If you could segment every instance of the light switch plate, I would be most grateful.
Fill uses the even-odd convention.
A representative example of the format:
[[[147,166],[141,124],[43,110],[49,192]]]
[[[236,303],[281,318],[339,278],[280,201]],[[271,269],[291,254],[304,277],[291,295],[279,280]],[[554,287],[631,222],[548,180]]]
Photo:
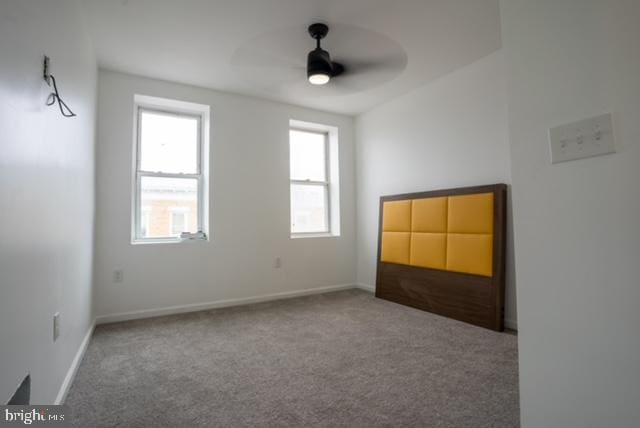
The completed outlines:
[[[585,158],[603,155],[615,152],[613,126],[611,113],[607,113],[602,115],[551,128],[549,134],[552,164]]]

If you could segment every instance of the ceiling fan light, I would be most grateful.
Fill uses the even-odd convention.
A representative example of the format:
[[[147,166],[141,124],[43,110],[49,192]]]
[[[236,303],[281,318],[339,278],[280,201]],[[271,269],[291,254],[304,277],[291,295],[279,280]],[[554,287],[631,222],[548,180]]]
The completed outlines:
[[[329,82],[330,78],[331,77],[327,74],[321,73],[315,73],[317,74],[312,74],[308,76],[308,80],[310,84],[317,85],[323,85]]]
[[[314,85],[323,85],[329,82],[332,75],[332,64],[328,52],[316,47],[314,51],[309,52],[307,60],[307,76],[310,83]]]

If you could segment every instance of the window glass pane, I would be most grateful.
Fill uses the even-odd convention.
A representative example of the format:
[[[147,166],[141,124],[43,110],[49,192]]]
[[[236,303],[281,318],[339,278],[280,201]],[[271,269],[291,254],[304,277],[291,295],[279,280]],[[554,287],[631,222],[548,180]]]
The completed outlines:
[[[326,172],[325,159],[326,155],[325,146],[325,135],[294,130],[290,130],[290,177],[294,180],[326,181]]]
[[[141,181],[141,225],[140,232],[145,234],[140,237],[157,238],[177,236],[183,231],[194,232],[198,231],[197,217],[198,209],[197,187],[199,182],[195,179],[182,178],[148,177],[142,176]]]
[[[193,117],[176,116],[148,111],[142,111],[140,117],[140,134],[141,156],[140,169],[144,171],[174,173],[197,173],[198,127],[198,119]]]
[[[291,184],[291,229],[292,233],[328,232],[328,223],[326,205],[326,186],[318,185]]]
[[[171,214],[171,234],[174,236],[179,236],[184,231],[188,231],[186,227],[188,223],[187,216],[187,212],[177,211],[172,211]]]

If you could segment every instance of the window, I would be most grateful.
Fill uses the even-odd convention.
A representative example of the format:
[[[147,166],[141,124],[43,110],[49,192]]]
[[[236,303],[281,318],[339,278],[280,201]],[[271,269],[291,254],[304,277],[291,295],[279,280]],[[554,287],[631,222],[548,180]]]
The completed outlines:
[[[337,145],[332,149],[330,128],[296,121],[292,121],[292,125],[289,132],[290,158],[290,195],[291,233],[293,237],[336,235],[339,227],[337,221],[337,169],[332,168],[332,161],[337,161]]]
[[[175,241],[179,239],[182,232],[194,233],[205,230],[206,170],[204,136],[204,125],[205,115],[202,111],[185,109],[184,106],[172,109],[170,105],[149,105],[145,103],[137,103],[137,113],[134,211],[133,220],[133,242],[152,242]],[[178,105],[186,103],[174,102]]]

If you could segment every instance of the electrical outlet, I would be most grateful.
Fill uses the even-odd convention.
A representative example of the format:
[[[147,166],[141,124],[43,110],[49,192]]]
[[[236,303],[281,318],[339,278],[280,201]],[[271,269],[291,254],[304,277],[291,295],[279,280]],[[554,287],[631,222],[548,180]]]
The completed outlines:
[[[60,334],[60,314],[61,313],[57,312],[53,315],[53,340],[54,342],[59,338]]]
[[[280,257],[276,257],[274,263],[274,268],[278,269],[282,267],[282,261]]]
[[[117,269],[113,271],[113,282],[116,283],[122,283],[124,279],[124,273],[122,269]]]

